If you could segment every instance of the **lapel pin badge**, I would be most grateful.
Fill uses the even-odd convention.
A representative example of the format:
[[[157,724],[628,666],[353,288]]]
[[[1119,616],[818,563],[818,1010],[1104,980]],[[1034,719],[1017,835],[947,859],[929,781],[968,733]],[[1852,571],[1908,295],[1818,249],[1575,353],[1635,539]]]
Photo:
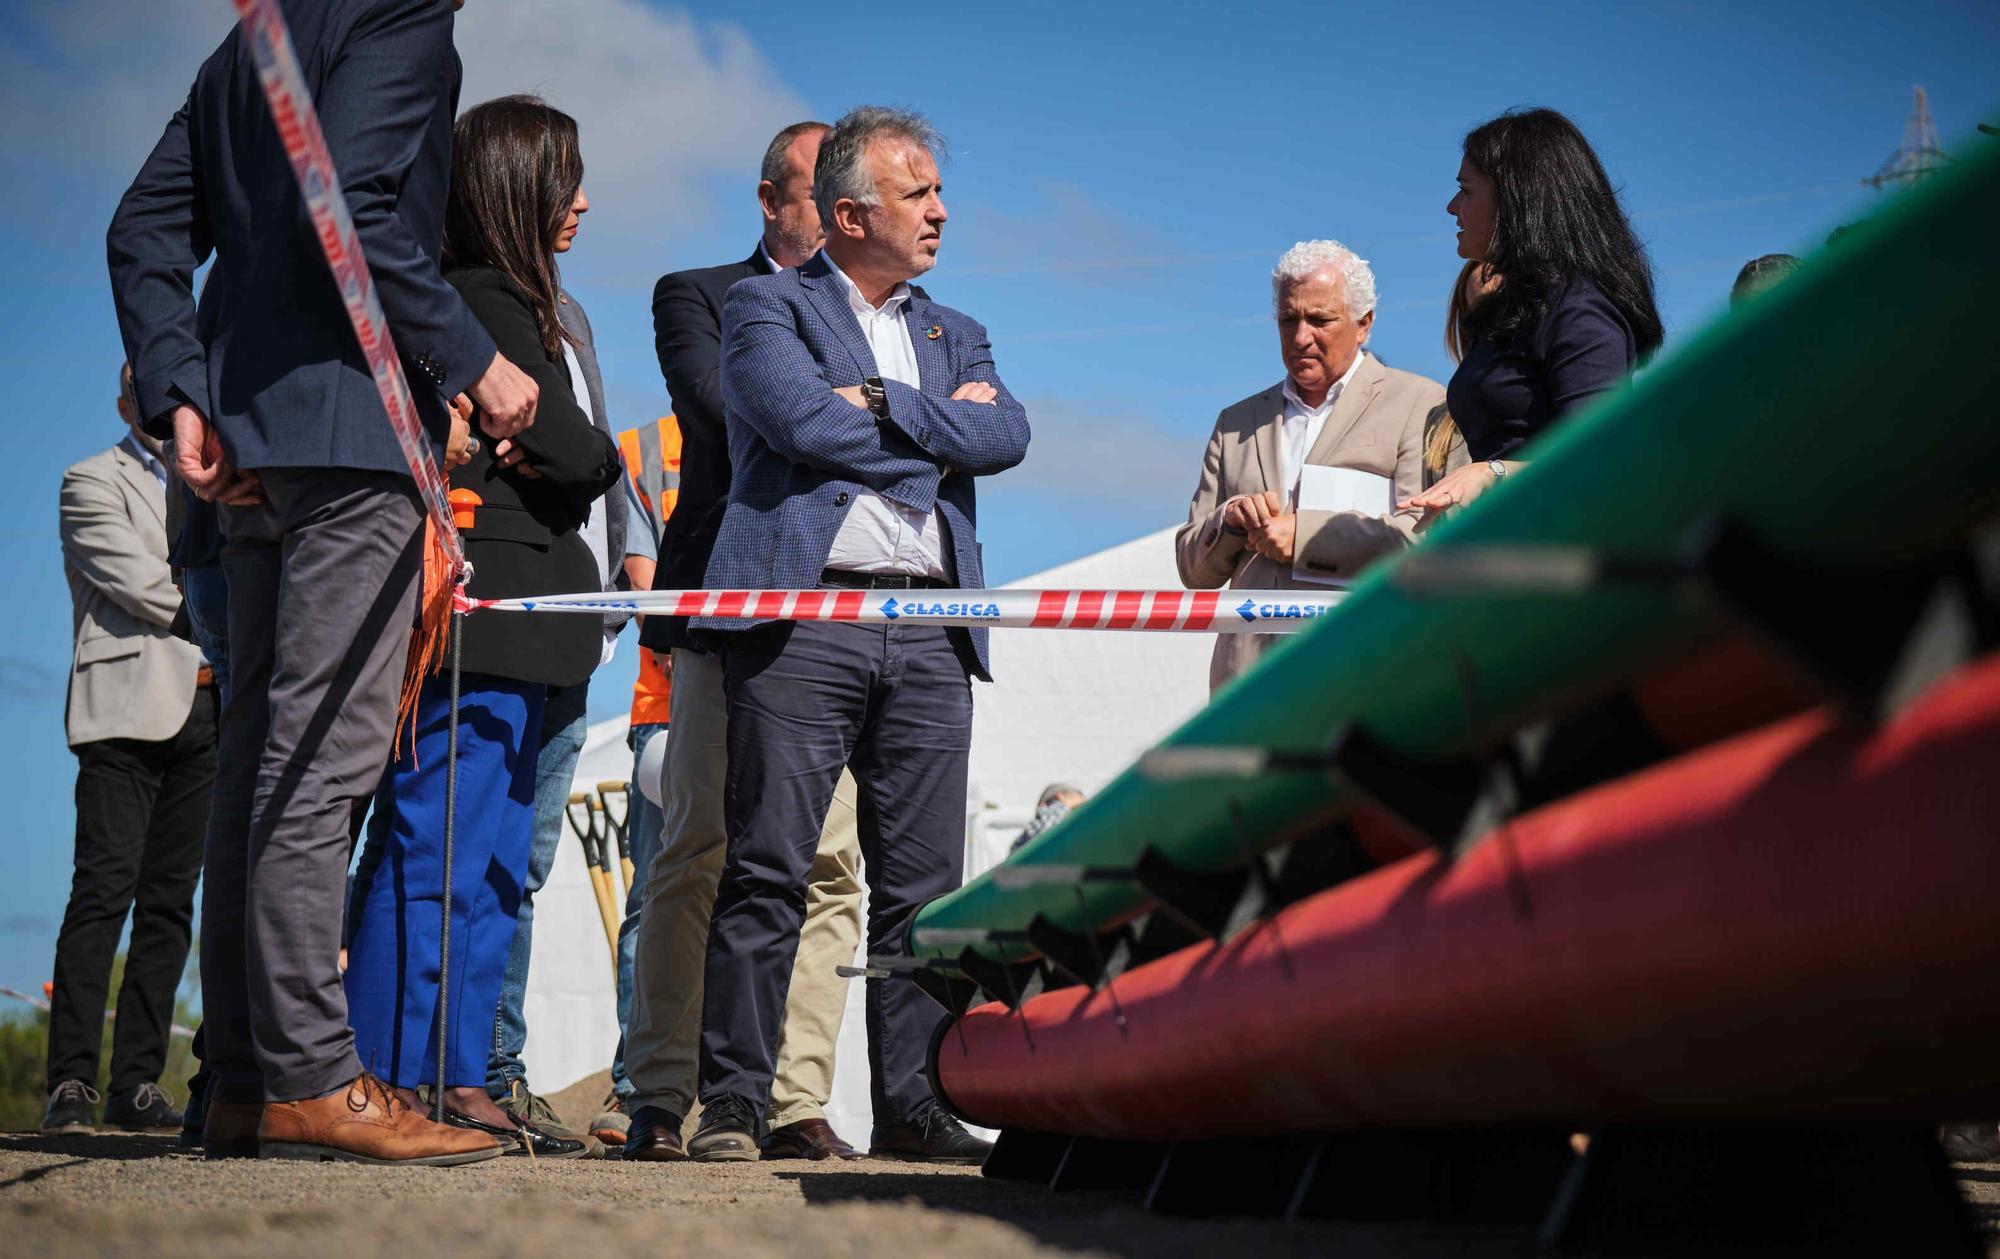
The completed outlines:
[[[940,339],[943,333],[943,328],[939,325],[931,325],[926,331],[926,338],[933,341]]]

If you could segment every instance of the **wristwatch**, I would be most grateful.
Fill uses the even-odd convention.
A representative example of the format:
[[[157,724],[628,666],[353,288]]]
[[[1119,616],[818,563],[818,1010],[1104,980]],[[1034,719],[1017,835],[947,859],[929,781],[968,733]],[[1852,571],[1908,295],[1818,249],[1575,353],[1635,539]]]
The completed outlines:
[[[879,418],[886,419],[889,415],[888,399],[883,380],[878,376],[870,376],[863,381],[861,387],[866,407]]]
[[[1488,461],[1488,466],[1496,480],[1507,477],[1509,470],[1505,462],[1496,458]]]

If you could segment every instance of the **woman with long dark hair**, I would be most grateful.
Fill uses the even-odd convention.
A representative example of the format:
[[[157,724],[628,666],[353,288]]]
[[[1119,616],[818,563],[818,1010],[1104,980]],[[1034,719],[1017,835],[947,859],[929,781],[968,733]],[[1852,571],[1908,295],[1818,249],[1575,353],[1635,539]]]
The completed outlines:
[[[1465,138],[1456,194],[1446,208],[1458,222],[1458,254],[1483,266],[1493,285],[1464,315],[1465,353],[1447,388],[1448,407],[1465,440],[1472,461],[1403,505],[1439,512],[1471,501],[1527,458],[1524,449],[1546,428],[1583,402],[1624,380],[1662,341],[1650,264],[1595,153],[1571,120],[1551,109],[1508,112],[1476,128]]]
[[[464,624],[448,990],[440,992],[440,904],[449,710],[445,677],[427,679],[400,754],[381,782],[353,892],[346,987],[358,1054],[366,1065],[404,1092],[443,1083],[447,1121],[493,1133],[547,1158],[585,1154],[588,1146],[507,1114],[485,1090],[495,1013],[529,862],[542,712],[548,689],[582,682],[598,664],[604,636],[599,618],[485,612]],[[572,384],[555,255],[567,248],[587,207],[575,121],[533,97],[508,97],[474,107],[455,124],[443,272],[506,355],[536,380],[541,396],[534,426],[474,454],[450,475],[451,496],[474,575],[468,592],[477,598],[601,589],[604,567],[584,538],[592,506],[620,477],[617,448],[584,411]],[[445,1079],[437,1081],[437,1001],[444,1000],[449,1033]]]

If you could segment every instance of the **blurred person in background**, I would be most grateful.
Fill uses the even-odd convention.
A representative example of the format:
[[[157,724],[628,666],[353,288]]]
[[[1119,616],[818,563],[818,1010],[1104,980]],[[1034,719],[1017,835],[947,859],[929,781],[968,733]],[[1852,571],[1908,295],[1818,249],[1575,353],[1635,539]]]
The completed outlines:
[[[1573,122],[1552,109],[1510,111],[1474,129],[1464,140],[1457,191],[1446,207],[1458,224],[1458,256],[1484,265],[1492,285],[1466,315],[1464,354],[1447,388],[1450,412],[1466,443],[1470,462],[1400,505],[1433,516],[1471,502],[1524,461],[1523,450],[1565,414],[1624,380],[1662,344],[1662,325],[1655,305],[1652,267],[1595,152]]]
[[[48,1034],[46,1134],[91,1132],[111,968],[128,913],[133,932],[118,998],[104,1126],[127,1131],[178,1130],[183,1118],[159,1087],[177,988],[186,961],[216,761],[218,701],[213,677],[198,649],[170,630],[183,601],[171,578],[165,522],[168,478],[159,441],[142,432],[128,364],[120,369],[117,409],[129,430],[117,444],[68,468],[60,486],[59,531],[72,604],[74,641],[66,714],[68,742],[78,759],[74,874],[56,950]]]
[[[1732,286],[1730,298],[1732,307],[1740,306],[1750,298],[1774,286],[1799,268],[1801,260],[1790,254],[1776,253],[1761,256],[1745,264],[1739,272]]]
[[[1387,367],[1365,350],[1378,304],[1374,275],[1366,262],[1335,240],[1300,241],[1282,255],[1270,276],[1284,378],[1219,413],[1186,520],[1174,538],[1181,581],[1190,588],[1301,589],[1348,584],[1377,558],[1409,545],[1420,513],[1395,504],[1421,492],[1426,421],[1445,393],[1435,381]],[[1254,663],[1276,635],[1218,634],[1210,668],[1210,690],[1218,689]]]
[[[1086,799],[1081,791],[1065,783],[1054,783],[1045,787],[1037,797],[1036,811],[1030,822],[1010,845],[1009,853],[1016,851],[1064,818]]]

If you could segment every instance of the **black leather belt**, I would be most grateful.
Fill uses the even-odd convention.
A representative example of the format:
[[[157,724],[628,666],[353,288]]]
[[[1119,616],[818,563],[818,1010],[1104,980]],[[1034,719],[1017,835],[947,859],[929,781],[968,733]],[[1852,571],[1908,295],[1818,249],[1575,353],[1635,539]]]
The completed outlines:
[[[904,574],[877,574],[828,568],[820,576],[820,584],[849,589],[930,589],[947,588],[948,583],[942,579]]]

